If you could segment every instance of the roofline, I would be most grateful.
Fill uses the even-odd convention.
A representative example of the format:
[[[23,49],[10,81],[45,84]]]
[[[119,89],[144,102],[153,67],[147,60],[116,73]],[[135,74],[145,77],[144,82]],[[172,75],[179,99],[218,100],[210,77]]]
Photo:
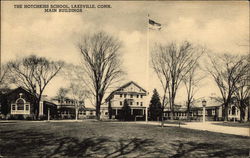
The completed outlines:
[[[104,100],[106,101],[116,92],[125,87],[133,83],[134,84],[140,88],[144,91],[145,91],[146,94],[147,92],[147,91],[136,83],[137,82],[131,81],[127,83],[118,88],[110,93],[110,95]]]
[[[16,88],[11,90],[12,91],[8,92],[5,94],[3,95],[7,95],[13,92],[13,91],[17,91],[16,90],[21,88],[22,89],[34,97],[38,97],[36,95],[38,95],[37,92],[35,96],[35,94],[33,94],[30,92],[28,91],[30,90],[28,90],[22,86],[20,86]]]

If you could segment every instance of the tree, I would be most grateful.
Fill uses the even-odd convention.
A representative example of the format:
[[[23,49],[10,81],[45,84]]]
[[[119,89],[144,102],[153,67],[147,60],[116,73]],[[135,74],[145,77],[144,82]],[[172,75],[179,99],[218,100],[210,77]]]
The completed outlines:
[[[76,114],[75,118],[77,121],[78,117],[78,114],[79,108],[83,107],[85,102],[85,100],[89,94],[85,87],[84,87],[80,84],[75,83],[71,83],[69,87],[69,90],[71,94],[71,96],[73,99],[74,104],[75,108],[75,114]]]
[[[7,83],[6,83],[8,76],[8,68],[6,64],[2,64],[4,65],[0,65],[1,66],[0,71],[0,88],[7,88]]]
[[[121,110],[121,116],[124,121],[127,121],[131,119],[131,109],[128,103],[128,100],[126,99],[125,98],[123,106]]]
[[[149,108],[149,112],[151,119],[155,121],[160,119],[162,115],[163,111],[163,108],[162,108],[159,95],[156,89],[154,89],[153,92],[153,94],[151,98]]]
[[[177,43],[172,43],[165,45],[157,44],[151,54],[152,58],[151,59],[153,67],[154,70],[157,75],[159,80],[160,80],[163,90],[163,98],[162,105],[165,105],[167,92],[168,94],[169,104],[171,112],[171,119],[173,119],[174,107],[176,94],[179,87],[181,83],[188,73],[195,65],[200,57],[204,52],[204,49],[203,49],[199,47],[195,47],[190,43],[186,41],[179,45],[175,44]]]
[[[103,98],[108,88],[113,84],[117,82],[123,73],[121,69],[121,65],[119,49],[120,49],[121,45],[119,41],[113,37],[103,32],[99,32],[92,35],[88,35],[83,38],[82,42],[80,42],[78,46],[83,58],[83,68],[85,73],[86,78],[85,82],[92,95],[94,96],[95,100],[96,112],[96,116],[99,121],[100,118],[100,108],[103,103]]]
[[[238,71],[242,71],[244,73],[240,80],[239,79],[237,83],[236,81],[236,90],[234,94],[236,97],[238,101],[238,107],[240,110],[240,120],[243,121],[244,121],[246,109],[248,105],[249,107],[250,91],[250,73],[249,75],[250,69],[250,60],[249,62],[250,55],[246,56],[246,59],[248,59],[248,60],[244,60],[245,63],[240,66]],[[245,69],[246,70],[241,70],[241,69]]]
[[[238,90],[236,84],[242,82],[242,78],[244,77],[247,72],[247,69],[248,65],[246,61],[245,63],[246,57],[244,56],[235,55],[229,54],[227,54],[223,53],[225,54],[211,56],[210,54],[209,56],[211,64],[208,64],[207,69],[210,74],[213,78],[217,86],[220,91],[223,101],[224,111],[223,109],[224,120],[228,122],[228,107],[231,101],[233,96],[237,91]]]
[[[57,96],[57,98],[60,102],[60,103],[62,107],[62,103],[63,101],[66,97],[69,91],[67,88],[64,88],[63,87],[59,88],[59,89],[56,96]]]
[[[204,78],[204,76],[200,76],[202,75],[198,72],[199,66],[199,65],[200,64],[196,63],[187,74],[185,78],[183,79],[183,83],[184,83],[187,95],[187,99],[186,103],[187,109],[187,119],[189,120],[190,118],[189,113],[190,115],[190,111],[191,105],[194,100],[194,96],[196,93],[198,89],[200,81]]]
[[[51,61],[43,57],[38,57],[34,55],[32,55],[22,59],[18,59],[14,61],[10,61],[8,64],[8,68],[10,73],[12,73],[10,75],[12,82],[19,86],[23,86],[25,88],[36,97],[34,97],[35,101],[34,114],[35,112],[36,118],[38,118],[39,110],[39,104],[43,93],[49,82],[56,76],[63,66],[63,62],[57,61],[59,62]]]

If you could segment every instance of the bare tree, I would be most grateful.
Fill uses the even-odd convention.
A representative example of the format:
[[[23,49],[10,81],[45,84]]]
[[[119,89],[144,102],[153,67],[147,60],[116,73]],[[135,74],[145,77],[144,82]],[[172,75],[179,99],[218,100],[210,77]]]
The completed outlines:
[[[100,119],[100,107],[107,89],[113,84],[118,81],[123,73],[121,69],[121,64],[119,50],[121,46],[120,42],[116,39],[103,32],[100,32],[95,34],[85,36],[78,46],[83,57],[83,62],[84,66],[83,68],[87,77],[85,81],[88,88],[92,94],[95,98],[96,114],[97,119]]]
[[[7,81],[8,75],[8,68],[6,64],[2,64],[4,65],[1,65],[0,78],[0,88],[3,88],[7,86],[6,79]]]
[[[89,91],[83,86],[81,85],[83,84],[71,83],[69,87],[69,89],[71,96],[72,97],[75,108],[75,114],[76,114],[75,118],[77,121],[78,117],[78,114],[79,108],[83,107],[85,104],[85,100],[89,95]]]
[[[32,55],[25,58],[16,60],[15,61],[11,61],[8,63],[8,67],[11,74],[10,75],[13,83],[14,83],[19,86],[22,86],[27,89],[30,93],[34,94],[35,98],[36,105],[34,109],[35,111],[36,116],[38,119],[39,109],[39,104],[43,93],[45,89],[48,84],[58,73],[61,69],[63,65],[63,62],[58,62],[50,61],[43,57],[38,57],[34,55]]]
[[[175,98],[180,84],[186,76],[190,70],[194,67],[201,55],[204,51],[204,49],[196,47],[195,47],[190,43],[186,41],[179,45],[175,44],[177,43],[173,43],[163,46],[165,45],[156,45],[154,49],[151,54],[152,56],[151,60],[152,62],[153,68],[159,79],[163,88],[164,93],[163,94],[163,98],[162,105],[165,105],[166,98],[167,92],[168,94],[169,104],[171,112],[171,119],[173,119],[173,115],[175,102]]]
[[[64,88],[63,87],[59,88],[59,90],[57,92],[56,97],[59,101],[60,102],[60,106],[62,107],[62,103],[63,101],[66,97],[69,91],[68,88]]]
[[[242,56],[227,54],[223,54],[221,55],[215,55],[213,56],[209,55],[210,60],[212,64],[208,64],[207,69],[210,74],[213,78],[216,84],[220,91],[223,101],[224,111],[223,109],[224,120],[228,122],[228,107],[231,101],[234,94],[237,90],[236,84],[240,82],[242,78],[246,73],[247,69],[247,64],[245,64],[244,60],[246,60],[246,56]]]
[[[184,83],[187,95],[187,99],[186,103],[187,107],[187,117],[188,121],[190,118],[189,113],[190,115],[190,109],[192,104],[194,100],[194,96],[198,90],[199,89],[199,85],[200,81],[205,77],[201,75],[201,72],[198,72],[199,66],[199,65],[200,64],[196,63],[187,74],[185,78],[183,79],[183,83]]]
[[[250,60],[250,56],[248,55],[249,56],[245,56],[245,58],[243,58],[248,60],[243,60],[244,64],[241,65],[237,71],[242,71],[240,72],[244,73],[241,78],[236,84],[236,90],[234,94],[237,98],[238,102],[238,107],[240,110],[240,120],[243,121],[244,121],[246,109],[247,106],[249,106],[250,92]],[[246,70],[241,70],[241,69],[245,69]]]

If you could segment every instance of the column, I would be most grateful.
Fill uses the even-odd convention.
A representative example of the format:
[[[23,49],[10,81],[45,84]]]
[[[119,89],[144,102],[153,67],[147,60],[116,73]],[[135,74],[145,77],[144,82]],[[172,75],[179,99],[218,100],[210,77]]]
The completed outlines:
[[[244,121],[246,122],[248,119],[248,106],[246,106],[245,112],[245,116]]]
[[[39,115],[43,115],[43,102],[42,100],[39,104]]]
[[[50,119],[50,108],[48,108],[48,122]]]
[[[205,123],[205,106],[203,106],[203,123]]]

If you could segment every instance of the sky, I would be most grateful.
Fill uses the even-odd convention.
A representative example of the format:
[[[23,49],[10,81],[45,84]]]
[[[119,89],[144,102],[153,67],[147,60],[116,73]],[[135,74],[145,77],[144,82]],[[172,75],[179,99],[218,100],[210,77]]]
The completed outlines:
[[[83,2],[79,1],[73,2],[58,1],[54,2],[44,1],[35,2],[13,1],[3,1],[1,4],[1,57],[2,63],[32,54],[36,54],[54,60],[62,60],[68,63],[81,64],[82,58],[76,44],[83,35],[87,33],[93,33],[99,31],[104,31],[117,38],[122,42],[121,55],[123,62],[121,64],[126,74],[124,83],[132,80],[136,82],[144,88],[148,90],[151,96],[154,87],[161,93],[162,89],[158,80],[152,69],[149,70],[149,82],[147,82],[146,69],[148,68],[147,53],[147,38],[149,41],[149,49],[150,51],[155,43],[181,42],[186,40],[209,49],[209,51],[217,53],[224,53],[245,54],[249,52],[249,48],[241,45],[246,44],[249,39],[249,2],[236,2],[230,1],[226,2],[212,1],[199,2],[199,1],[184,2],[178,1],[149,1],[139,2],[133,1],[103,2]],[[58,13],[46,12],[42,9],[32,8],[13,8],[18,4],[65,4],[69,5],[78,4],[107,4],[112,7],[103,9],[97,8],[83,9],[83,12],[75,13]],[[208,75],[201,85],[195,97],[198,98],[214,94],[219,95],[218,89],[211,78]],[[59,87],[65,87],[67,83],[64,78],[58,77],[51,81],[44,93],[50,96],[54,96]],[[160,31],[154,30],[147,31],[148,19],[147,14],[155,21],[162,24],[162,28]],[[185,99],[184,85],[178,91],[177,98],[177,102],[182,103]]]

